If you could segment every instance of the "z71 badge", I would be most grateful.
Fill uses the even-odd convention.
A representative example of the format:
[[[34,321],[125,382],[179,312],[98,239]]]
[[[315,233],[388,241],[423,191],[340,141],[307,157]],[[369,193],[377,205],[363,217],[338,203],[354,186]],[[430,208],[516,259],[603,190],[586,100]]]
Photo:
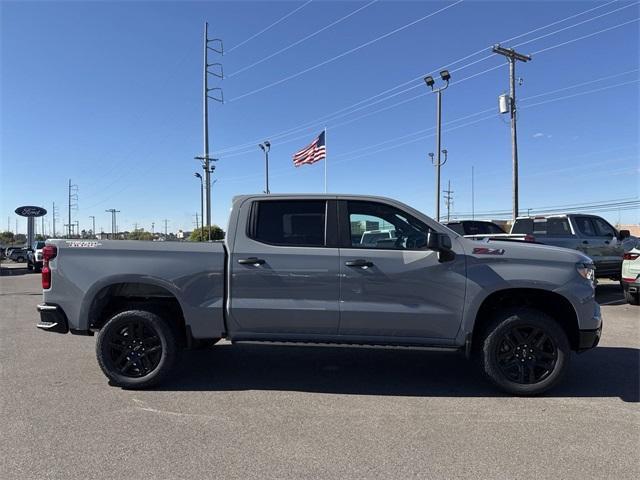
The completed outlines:
[[[504,249],[500,249],[483,247],[478,247],[473,249],[472,253],[474,254],[481,255],[504,255],[505,251]]]

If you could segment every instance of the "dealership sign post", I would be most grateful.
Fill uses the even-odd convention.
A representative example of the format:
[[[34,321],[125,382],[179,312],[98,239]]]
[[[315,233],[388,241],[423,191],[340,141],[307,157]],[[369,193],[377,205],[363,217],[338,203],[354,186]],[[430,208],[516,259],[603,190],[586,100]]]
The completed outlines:
[[[33,206],[21,206],[16,209],[15,213],[20,216],[27,217],[27,246],[29,249],[32,245],[34,240],[34,234],[35,218],[44,216],[47,212],[45,208]]]

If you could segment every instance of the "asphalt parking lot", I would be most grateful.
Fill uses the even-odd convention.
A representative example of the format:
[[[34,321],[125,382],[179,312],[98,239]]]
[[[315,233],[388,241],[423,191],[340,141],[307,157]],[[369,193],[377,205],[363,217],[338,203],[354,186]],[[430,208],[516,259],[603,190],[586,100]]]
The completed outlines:
[[[293,347],[220,344],[209,350],[184,353],[174,378],[154,391],[125,391],[108,385],[94,358],[95,338],[48,333],[36,330],[36,305],[40,300],[39,276],[20,268],[3,269],[0,278],[1,433],[1,479],[176,478],[501,478],[640,478],[640,308],[625,304],[617,284],[605,281],[597,289],[606,325],[599,348],[581,355],[574,355],[568,376],[560,387],[539,398],[514,398],[498,393],[480,377],[460,355],[350,348]]]

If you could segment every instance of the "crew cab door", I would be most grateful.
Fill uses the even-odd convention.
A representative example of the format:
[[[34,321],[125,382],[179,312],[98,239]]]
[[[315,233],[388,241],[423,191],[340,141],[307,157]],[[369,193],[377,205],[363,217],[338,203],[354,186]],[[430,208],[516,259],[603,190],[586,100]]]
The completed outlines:
[[[323,199],[317,200],[275,199],[258,199],[245,202],[240,209],[234,243],[231,249],[229,268],[228,316],[230,334],[258,337],[262,335],[285,336],[291,334],[336,334],[338,329],[339,310],[338,306],[339,286],[339,252],[337,246],[336,201]]]
[[[455,258],[440,262],[438,253],[425,248],[427,234],[430,230],[426,223],[391,205],[371,201],[339,201],[340,259],[341,282],[340,287],[340,334],[371,337],[393,337],[397,339],[446,341],[455,337],[461,323],[465,296],[465,262],[462,250],[454,242]],[[360,243],[362,229],[395,231],[395,237],[378,241],[375,245]]]

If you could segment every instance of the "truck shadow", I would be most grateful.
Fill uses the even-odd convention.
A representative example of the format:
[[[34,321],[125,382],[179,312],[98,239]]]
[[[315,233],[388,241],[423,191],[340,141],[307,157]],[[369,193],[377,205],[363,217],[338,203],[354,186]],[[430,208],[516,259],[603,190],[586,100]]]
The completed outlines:
[[[184,352],[173,376],[166,381],[159,389],[175,391],[217,391],[268,390],[361,395],[484,397],[504,396],[485,380],[472,363],[457,354],[402,350],[389,350],[343,347],[309,347],[244,344],[235,345],[219,344],[208,350]],[[570,369],[562,384],[544,395],[548,397],[618,397],[627,402],[640,402],[640,350],[632,348],[599,347],[580,355],[573,355]]]
[[[608,305],[612,306],[623,305],[627,303],[624,297],[622,288],[618,282],[613,283],[599,283],[596,288],[596,301],[601,305]]]

